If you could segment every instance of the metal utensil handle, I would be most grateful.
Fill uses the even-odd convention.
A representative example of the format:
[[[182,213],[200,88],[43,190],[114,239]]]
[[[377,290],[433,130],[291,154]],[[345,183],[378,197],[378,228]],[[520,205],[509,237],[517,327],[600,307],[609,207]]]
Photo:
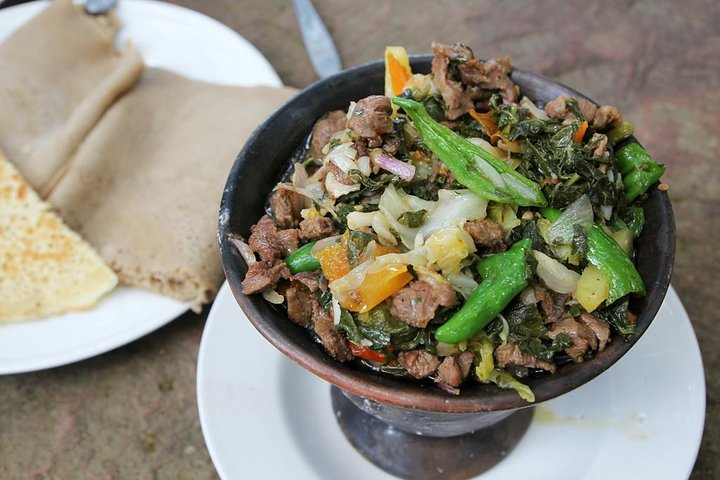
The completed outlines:
[[[307,50],[312,65],[318,75],[322,78],[334,74],[341,70],[341,61],[333,40],[319,15],[310,0],[293,0],[296,13],[301,34]]]

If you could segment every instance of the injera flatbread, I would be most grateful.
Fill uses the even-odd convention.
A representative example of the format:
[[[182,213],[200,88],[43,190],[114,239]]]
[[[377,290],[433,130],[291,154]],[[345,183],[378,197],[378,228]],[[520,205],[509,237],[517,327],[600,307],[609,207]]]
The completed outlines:
[[[0,322],[34,319],[92,307],[102,295],[111,290],[117,283],[117,278],[110,268],[104,264],[95,251],[75,233],[66,227],[62,222],[37,195],[0,151]]]
[[[37,16],[29,21],[0,45],[0,146],[31,185],[44,197],[64,172],[66,162],[87,133],[117,97],[132,86],[142,73],[143,65],[139,54],[129,46],[121,56],[112,44],[120,23],[113,14],[95,17],[87,15],[70,0],[55,0]]]
[[[224,278],[220,263],[216,237],[217,214],[224,185],[232,163],[248,137],[259,123],[294,94],[295,90],[288,88],[222,86],[193,80],[162,70],[149,68],[135,87],[115,102],[80,145],[68,171],[51,193],[49,200],[59,211],[65,221],[91,243],[124,283],[147,288],[178,299],[191,302],[196,309],[213,298]]]

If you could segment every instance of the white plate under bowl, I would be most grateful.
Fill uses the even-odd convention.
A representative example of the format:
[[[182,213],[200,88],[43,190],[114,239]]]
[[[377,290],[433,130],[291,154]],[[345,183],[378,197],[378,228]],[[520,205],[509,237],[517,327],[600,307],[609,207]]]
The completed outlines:
[[[97,355],[128,343],[166,324],[187,310],[188,305],[140,289],[119,287],[106,297],[93,310],[24,323],[0,324],[0,375],[33,371],[63,365]],[[260,85],[281,86],[281,81],[266,59],[247,41],[231,29],[208,17],[188,9],[165,3],[147,0],[119,0],[118,14],[123,25],[117,40],[121,44],[130,39],[137,47],[147,65],[165,68],[196,79],[232,85]],[[33,2],[0,10],[0,42],[43,9],[47,2]]]
[[[687,479],[695,462],[703,430],[705,411],[705,380],[698,344],[688,317],[675,291],[671,288],[656,318],[638,343],[614,366],[587,384],[567,394],[537,406],[530,428],[512,453],[498,465],[479,477],[484,480],[550,479],[569,478],[580,480],[632,479],[636,480]],[[197,389],[201,425],[212,460],[222,479],[267,478],[368,480],[394,478],[372,465],[353,449],[336,423],[331,406],[328,384],[294,363],[273,348],[252,326],[238,306],[226,283],[221,290],[210,313],[201,342],[198,362]]]

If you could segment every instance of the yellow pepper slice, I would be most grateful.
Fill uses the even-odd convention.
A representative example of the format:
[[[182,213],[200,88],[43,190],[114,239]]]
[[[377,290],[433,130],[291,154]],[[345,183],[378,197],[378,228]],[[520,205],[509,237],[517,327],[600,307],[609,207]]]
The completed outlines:
[[[329,281],[333,281],[342,277],[350,271],[350,263],[347,254],[346,242],[342,241],[338,243],[325,248],[314,254],[319,262],[324,275]]]
[[[403,47],[389,46],[385,50],[385,63],[386,67],[385,74],[385,95],[389,97],[397,96],[402,92],[405,85],[412,76],[411,69],[409,63],[409,58],[406,51]]]
[[[339,303],[345,308],[350,311],[361,312],[367,312],[398,291],[411,281],[413,277],[407,270],[407,265],[403,264],[389,264],[378,270],[367,274],[359,288],[354,293],[353,297]]]

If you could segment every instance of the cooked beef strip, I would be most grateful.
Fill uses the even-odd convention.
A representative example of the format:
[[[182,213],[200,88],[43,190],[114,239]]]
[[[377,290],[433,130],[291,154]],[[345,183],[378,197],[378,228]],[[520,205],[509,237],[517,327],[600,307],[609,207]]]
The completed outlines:
[[[602,130],[608,127],[614,127],[622,124],[622,118],[617,108],[613,106],[605,105],[598,107],[591,102],[582,98],[576,99],[578,107],[584,118],[590,125],[597,130]],[[560,96],[545,105],[544,109],[547,115],[551,118],[563,120],[576,118],[575,114],[566,106],[566,100],[572,97],[564,96]]]
[[[597,338],[598,340],[598,351],[603,351],[610,340],[610,330],[608,325],[604,320],[600,319],[593,315],[585,312],[581,314],[579,318],[581,323],[590,328]]]
[[[302,272],[292,276],[292,280],[294,280],[301,283],[313,293],[319,290],[323,291],[323,292],[327,290],[327,286],[324,282],[324,276],[321,280],[321,276],[319,272]]]
[[[358,101],[348,122],[348,126],[357,136],[367,139],[369,147],[379,147],[382,143],[381,135],[389,133],[393,131],[393,124],[389,117],[392,112],[391,102],[389,98],[382,95],[372,95]]]
[[[337,360],[342,362],[352,360],[354,357],[350,348],[349,341],[335,330],[334,320],[330,312],[323,308],[317,299],[313,299],[312,306],[312,319],[314,323],[314,330],[330,355]]]
[[[422,280],[417,280],[410,283],[391,297],[390,313],[403,322],[414,327],[425,328],[435,315],[438,306],[452,306],[458,301],[455,291],[448,285],[439,283],[434,285]]]
[[[568,316],[551,324],[548,330],[548,336],[553,339],[560,333],[565,333],[572,339],[572,345],[564,350],[576,363],[582,361],[588,350],[596,350],[598,347],[598,339],[590,328],[576,321],[571,317]]]
[[[369,155],[368,154],[368,143],[366,139],[361,138],[361,139],[356,140],[354,143],[355,148],[358,153],[358,155],[357,153],[358,158]]]
[[[331,236],[335,233],[334,225],[332,219],[325,217],[316,217],[300,221],[300,237],[305,241],[310,241]]]
[[[323,118],[316,122],[312,132],[311,149],[316,159],[322,159],[325,155],[322,151],[324,147],[328,144],[332,136],[339,131],[344,130],[347,125],[347,120],[346,113],[341,110],[336,110],[330,112]]]
[[[404,351],[399,353],[398,357],[398,361],[402,367],[406,369],[408,373],[415,378],[424,378],[434,373],[437,369],[441,362],[438,357],[426,351],[417,349],[417,350]]]
[[[499,368],[504,368],[509,365],[513,365],[536,369],[542,369],[552,373],[556,372],[556,365],[552,363],[541,360],[529,354],[522,352],[516,344],[509,343],[497,347],[494,353],[496,363]]]
[[[505,233],[502,227],[497,223],[488,219],[467,221],[463,226],[464,230],[472,237],[475,243],[481,246],[487,247],[494,251],[504,251],[507,247],[503,241],[505,237]]]
[[[453,356],[446,356],[438,367],[435,382],[442,385],[456,388],[460,386],[463,381],[461,369]]]
[[[570,296],[558,293],[547,289],[541,286],[537,285],[534,288],[535,299],[540,303],[540,312],[543,318],[544,323],[551,323],[556,321],[565,316],[565,305]]]
[[[344,185],[354,185],[355,183],[343,170],[332,161],[325,162],[325,167],[327,168],[328,172],[333,174],[336,180],[340,183]]]
[[[384,145],[383,143],[382,149],[387,153],[393,156],[397,154],[400,149],[402,145],[402,141],[398,137],[392,136],[386,139]]]
[[[249,247],[260,256],[261,260],[268,261],[272,263],[276,260],[283,258],[298,249],[298,231],[294,229],[278,230],[274,221],[265,214],[257,223],[251,227],[251,234],[248,240]]]
[[[297,227],[301,211],[304,207],[304,198],[300,195],[281,186],[280,185],[270,198],[270,204],[274,219],[278,226],[282,228],[290,228]]]
[[[599,107],[596,115],[593,120],[593,127],[600,130],[610,127],[617,127],[622,123],[622,119],[621,115],[616,107],[607,105]]]
[[[270,261],[261,261],[251,264],[241,285],[243,294],[248,295],[275,288],[280,280],[290,278],[291,274],[286,264],[281,261],[274,263]]]
[[[468,49],[458,45],[452,46],[448,46],[433,42],[432,47],[435,56],[432,61],[432,72],[435,83],[444,101],[447,108],[446,117],[452,121],[458,118],[475,106],[470,96],[465,91],[464,87],[460,81],[452,78],[452,73],[450,69],[450,61],[459,57],[465,59],[473,58],[472,52]]]
[[[436,383],[456,388],[460,386],[465,380],[469,374],[474,354],[470,351],[466,351],[456,356],[449,356],[445,357],[437,369],[437,375],[435,379]],[[450,393],[456,393],[454,391]]]
[[[290,284],[281,291],[285,298],[286,302],[288,318],[295,323],[305,327],[312,321],[313,305],[314,296],[308,288],[302,283],[294,279]]]
[[[518,90],[509,76],[512,70],[512,62],[510,57],[502,57],[485,62],[475,58],[471,50],[460,45],[444,45],[434,42],[432,46],[435,56],[432,63],[432,72],[434,80],[447,107],[447,118],[454,121],[476,105],[483,108],[487,108],[487,101],[493,93],[499,92],[505,102],[509,103],[517,101],[518,95]],[[453,72],[450,67],[451,61],[457,61],[457,74],[459,78],[453,78]]]
[[[495,59],[491,59],[486,62],[476,59],[470,59],[458,65],[458,70],[461,82],[469,87],[468,90],[473,101],[489,99],[493,93],[499,92],[505,103],[513,103],[517,101],[518,95],[518,91],[515,85],[512,81],[509,76],[512,71],[512,59],[508,56],[503,56]]]

